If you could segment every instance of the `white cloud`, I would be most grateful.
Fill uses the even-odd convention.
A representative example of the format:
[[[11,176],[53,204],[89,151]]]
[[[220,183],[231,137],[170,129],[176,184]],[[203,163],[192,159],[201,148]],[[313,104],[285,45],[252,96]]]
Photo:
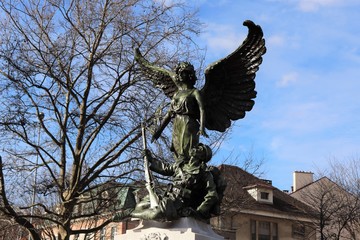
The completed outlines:
[[[238,38],[233,34],[226,34],[228,35],[219,36],[221,35],[215,36],[214,36],[208,39],[208,44],[209,48],[213,49],[217,49],[219,51],[224,51],[229,52],[235,50],[239,45],[239,38]]]
[[[203,34],[203,38],[205,41],[205,46],[207,46],[209,53],[215,53],[220,55],[224,55],[223,57],[237,49],[244,40],[246,36],[242,34],[236,34],[240,32],[231,25],[214,24],[210,23],[207,28],[209,30]],[[244,32],[247,30],[244,28]]]
[[[282,148],[284,144],[284,142],[282,138],[278,136],[277,137],[273,137],[271,140],[270,145],[270,149],[274,151],[278,151],[277,150]]]
[[[187,0],[192,4],[196,4],[198,5],[205,4],[205,3],[211,6],[220,6],[228,4],[232,4],[228,1],[230,0],[201,0],[193,1]]]
[[[346,6],[358,5],[360,1],[356,0],[266,0],[271,3],[273,2],[283,4],[287,4],[296,5],[301,11],[306,12],[313,12],[323,8],[331,7]]]
[[[316,134],[320,135],[325,132],[328,133],[328,131],[334,128],[338,128],[344,120],[337,112],[334,112],[334,109],[325,102],[309,102],[297,103],[289,101],[281,106],[277,106],[277,111],[272,113],[272,119],[264,122],[262,126],[266,131],[270,131],[274,133],[282,132],[286,132],[287,135],[298,136],[307,136],[310,134]]]
[[[273,35],[266,39],[266,43],[268,47],[275,46],[283,46],[285,42],[285,40],[283,36],[277,35]]]
[[[298,81],[298,73],[296,72],[292,72],[288,73],[284,75],[283,76],[277,83],[277,86],[280,87],[285,87],[289,85]]]
[[[335,6],[344,5],[346,1],[340,0],[300,0],[298,4],[298,6],[302,11],[309,12],[315,11],[323,7],[331,7]]]

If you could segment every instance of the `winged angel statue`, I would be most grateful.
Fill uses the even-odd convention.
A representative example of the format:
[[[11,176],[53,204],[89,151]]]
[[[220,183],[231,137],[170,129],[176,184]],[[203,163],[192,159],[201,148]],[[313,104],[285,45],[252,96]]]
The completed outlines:
[[[135,209],[130,209],[115,215],[114,220],[120,220],[127,216],[151,220],[171,220],[183,217],[192,217],[208,220],[211,216],[220,214],[220,205],[227,182],[222,178],[219,170],[215,167],[208,167],[207,162],[212,158],[212,152],[210,147],[199,142],[199,135],[207,136],[205,129],[223,132],[231,126],[231,122],[245,117],[245,113],[253,108],[256,95],[255,86],[255,75],[262,61],[262,56],[266,51],[263,33],[260,26],[256,25],[251,21],[247,20],[243,24],[249,28],[248,36],[239,48],[225,58],[211,64],[205,69],[205,85],[201,90],[195,89],[196,78],[194,66],[187,62],[182,62],[177,65],[174,72],[159,67],[149,63],[140,53],[139,49],[135,49],[135,59],[139,64],[144,75],[153,81],[155,86],[161,88],[168,97],[172,99],[169,110],[165,116],[162,123],[154,134],[152,140],[156,140],[171,120],[173,120],[172,147],[175,157],[175,164],[169,164],[153,158],[146,148],[146,139],[143,131],[145,173],[149,173],[149,169],[166,176],[172,176],[172,183],[168,185],[168,189],[162,194],[156,193],[155,188],[151,183],[150,174],[145,174],[149,196],[136,204]]]
[[[256,95],[255,86],[255,75],[262,61],[262,56],[266,51],[265,43],[262,30],[260,26],[254,24],[251,20],[246,20],[243,24],[248,27],[249,31],[247,37],[241,45],[232,53],[226,57],[211,64],[205,69],[205,84],[201,90],[195,89],[196,78],[194,66],[187,62],[182,62],[177,65],[174,72],[152,65],[143,57],[138,49],[135,50],[135,59],[140,64],[142,71],[148,78],[152,80],[155,86],[161,88],[168,97],[172,99],[169,111],[165,116],[162,123],[153,136],[153,140],[157,139],[169,122],[173,119],[172,148],[177,161],[189,159],[189,152],[199,144],[199,135],[207,136],[205,129],[223,132],[231,126],[231,121],[237,120],[245,117],[245,113],[252,109]]]
[[[165,163],[152,157],[150,152],[146,148],[145,136],[144,141],[145,154],[144,158],[146,165],[145,172],[151,170],[166,176],[172,176],[172,183],[168,185],[168,189],[162,194],[157,194],[154,188],[151,184],[150,175],[146,178],[149,195],[136,205],[134,209],[129,209],[116,215],[113,219],[118,220],[128,216],[150,220],[171,220],[183,217],[194,217],[200,219],[209,219],[213,215],[218,215],[220,203],[227,183],[222,181],[216,167],[207,166],[207,162],[212,158],[211,148],[199,142],[199,135],[206,135],[205,129],[223,132],[231,126],[231,121],[244,118],[246,111],[250,111],[254,104],[253,100],[256,96],[255,85],[255,75],[262,61],[262,56],[266,51],[262,28],[248,20],[243,23],[249,28],[248,36],[239,48],[225,58],[211,64],[205,69],[205,86],[200,90],[195,88],[196,78],[194,66],[187,62],[182,62],[177,65],[174,72],[152,65],[141,54],[137,48],[134,57],[140,65],[143,73],[158,87],[162,89],[167,96],[172,99],[169,110],[164,118],[162,123],[153,136],[153,140],[157,139],[169,122],[173,119],[172,146],[176,162],[172,164]]]

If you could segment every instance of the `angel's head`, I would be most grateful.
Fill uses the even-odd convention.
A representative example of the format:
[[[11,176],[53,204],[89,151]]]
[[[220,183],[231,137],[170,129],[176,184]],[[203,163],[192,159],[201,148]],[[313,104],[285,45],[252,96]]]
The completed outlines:
[[[196,76],[194,68],[194,66],[188,62],[181,62],[176,66],[175,71],[176,73],[180,82],[183,82],[191,84],[192,86],[195,85],[197,79]]]

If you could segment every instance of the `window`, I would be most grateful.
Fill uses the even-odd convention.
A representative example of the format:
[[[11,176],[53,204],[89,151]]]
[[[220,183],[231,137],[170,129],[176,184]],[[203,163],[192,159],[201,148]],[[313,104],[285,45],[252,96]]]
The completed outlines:
[[[272,240],[278,240],[278,227],[277,223],[273,223],[271,224],[272,226],[271,232]]]
[[[111,227],[111,240],[114,240],[115,238],[116,233],[117,235],[117,230],[116,226],[112,226],[114,227]]]
[[[270,222],[259,222],[258,225],[258,240],[271,240],[270,235],[271,237],[270,232],[271,232],[270,230],[270,226],[271,226]]]
[[[260,194],[260,198],[263,199],[264,199],[268,200],[269,198],[269,193],[267,192],[261,192]]]
[[[259,221],[251,220],[250,224],[251,240],[278,240],[278,228],[277,223],[263,221]]]
[[[251,223],[251,240],[256,240],[256,221],[252,220],[251,221],[250,225]]]

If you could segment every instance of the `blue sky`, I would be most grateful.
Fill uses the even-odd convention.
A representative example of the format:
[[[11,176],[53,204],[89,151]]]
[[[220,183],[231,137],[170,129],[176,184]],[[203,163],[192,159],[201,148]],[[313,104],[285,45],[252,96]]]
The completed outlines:
[[[220,161],[232,151],[246,153],[252,150],[257,158],[264,158],[265,162],[263,166],[265,173],[263,177],[272,180],[275,187],[288,190],[292,184],[292,173],[296,170],[316,172],[320,169],[326,168],[329,160],[335,158],[341,160],[359,157],[360,135],[360,25],[359,17],[360,1],[354,0],[206,0],[196,2],[201,20],[207,25],[200,37],[199,44],[207,49],[206,62],[210,63],[229,54],[243,41],[247,33],[247,28],[242,25],[243,20],[250,19],[263,28],[267,47],[267,52],[256,79],[258,96],[253,110],[243,119],[238,121],[228,140],[222,146],[214,161]]]

